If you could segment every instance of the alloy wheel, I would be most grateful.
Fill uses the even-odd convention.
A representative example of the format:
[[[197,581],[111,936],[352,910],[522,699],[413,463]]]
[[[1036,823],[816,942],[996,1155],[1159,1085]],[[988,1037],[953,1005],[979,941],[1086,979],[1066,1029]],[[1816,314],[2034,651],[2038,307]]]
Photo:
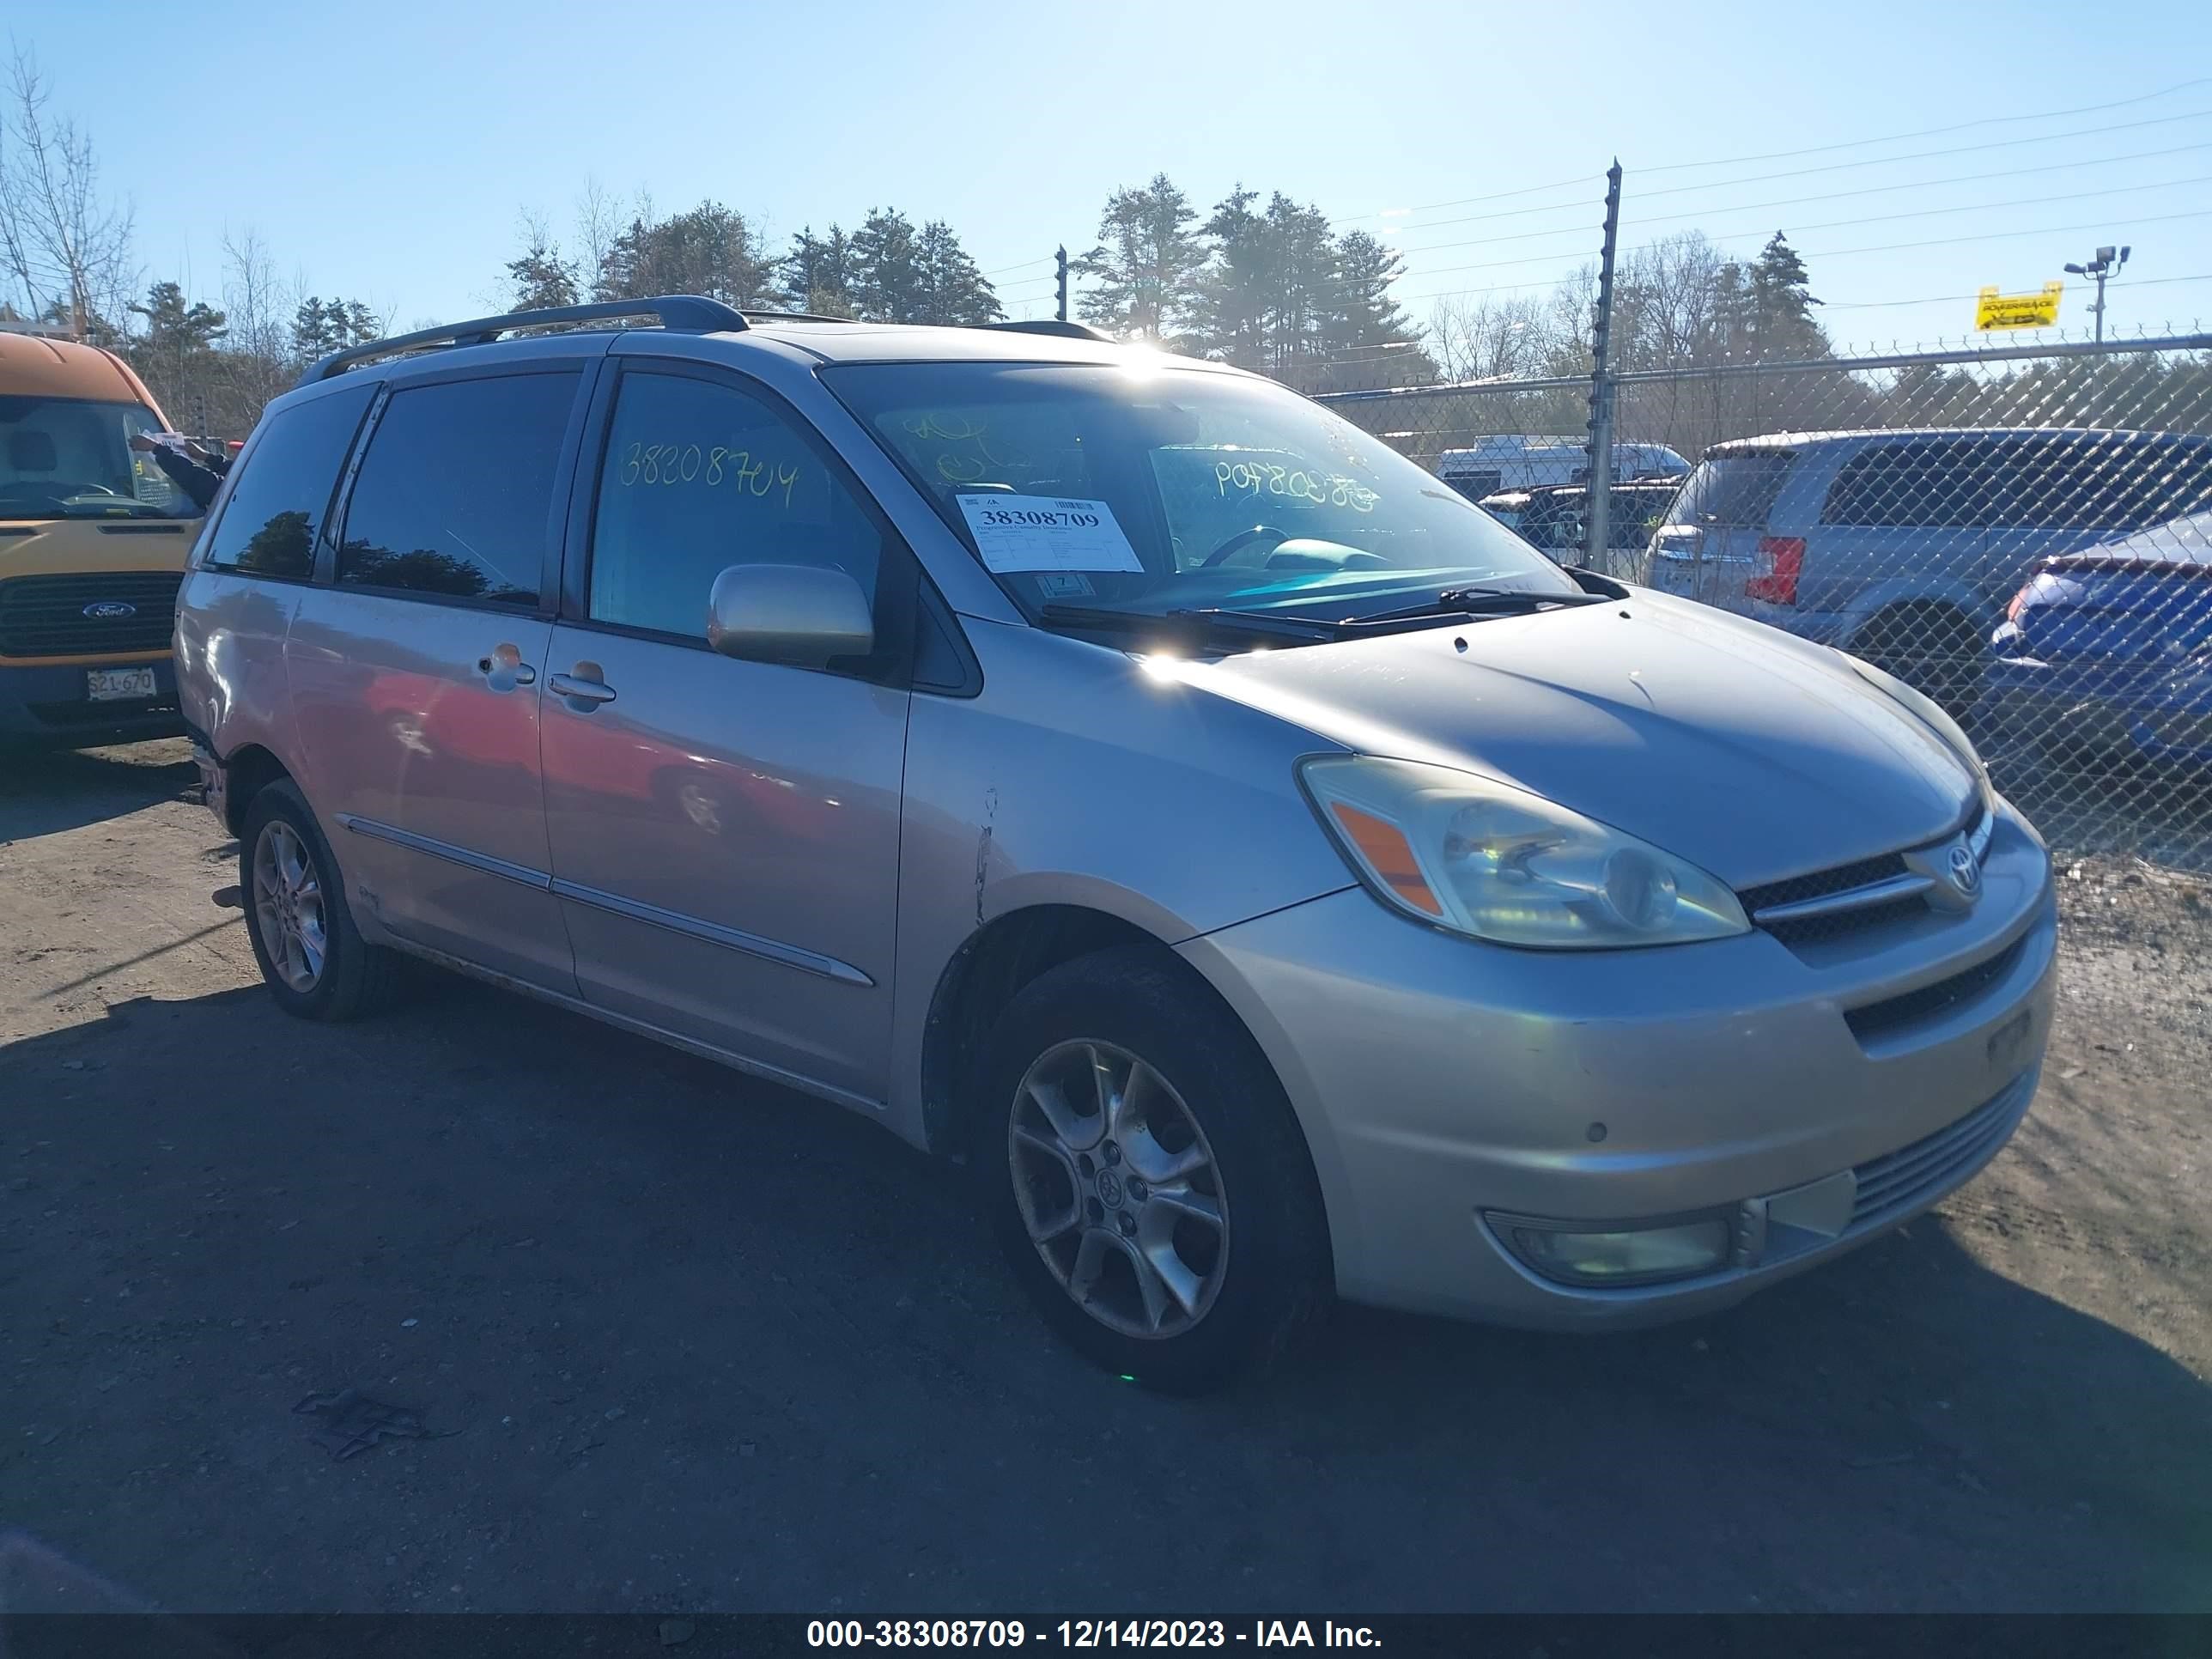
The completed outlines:
[[[1172,1085],[1139,1056],[1109,1042],[1074,1041],[1057,1044],[1032,1062],[1017,1091],[1009,1123],[1008,1153],[1017,1200],[1031,1243],[1063,1290],[1096,1321],[1124,1335],[1154,1340],[1180,1335],[1206,1316],[1225,1274],[1230,1245],[1230,1218],[1212,1149],[1194,1115]]]
[[[253,865],[253,897],[263,945],[276,973],[294,992],[311,993],[321,978],[329,948],[319,874],[301,835],[283,819],[272,819],[264,826],[256,844]]]

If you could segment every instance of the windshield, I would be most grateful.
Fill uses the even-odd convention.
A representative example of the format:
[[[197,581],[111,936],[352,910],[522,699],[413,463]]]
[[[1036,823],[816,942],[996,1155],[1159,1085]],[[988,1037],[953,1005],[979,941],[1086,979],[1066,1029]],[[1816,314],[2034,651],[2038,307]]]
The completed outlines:
[[[0,395],[0,518],[29,519],[126,516],[185,518],[198,515],[189,498],[170,481],[153,457],[129,447],[134,434],[161,431],[160,418],[143,405],[129,403]]]
[[[1183,609],[1230,608],[1336,615],[1368,600],[1429,598],[1445,587],[1484,586],[1553,594],[1580,592],[1541,556],[1434,476],[1319,406],[1269,383],[1189,370],[969,363],[854,365],[823,374],[1027,612],[1067,602],[1157,615]]]

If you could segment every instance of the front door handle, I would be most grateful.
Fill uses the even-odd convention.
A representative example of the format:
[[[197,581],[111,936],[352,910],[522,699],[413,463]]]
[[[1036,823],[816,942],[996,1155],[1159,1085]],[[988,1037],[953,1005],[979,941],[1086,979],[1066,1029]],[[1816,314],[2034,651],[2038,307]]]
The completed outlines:
[[[549,678],[549,687],[555,695],[567,700],[573,711],[586,714],[600,704],[615,700],[616,691],[595,676],[556,672]],[[580,672],[587,665],[579,665]]]
[[[501,643],[477,662],[477,670],[486,677],[489,689],[501,692],[534,684],[537,676],[533,666],[521,660],[519,647],[511,643]]]

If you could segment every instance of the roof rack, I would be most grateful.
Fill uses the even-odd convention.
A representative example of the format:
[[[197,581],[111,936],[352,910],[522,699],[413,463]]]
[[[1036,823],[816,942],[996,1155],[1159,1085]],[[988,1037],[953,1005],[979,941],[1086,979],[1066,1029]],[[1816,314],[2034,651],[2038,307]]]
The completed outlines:
[[[857,324],[860,319],[849,317],[793,310],[765,310],[745,307],[742,314],[749,319],[756,319],[765,321],[799,321]]]
[[[1085,325],[1058,319],[1036,319],[998,322],[980,325],[984,327],[1004,331],[1018,331],[1108,343],[1120,343],[1114,337]]]
[[[664,328],[690,332],[738,331],[749,326],[743,313],[719,301],[696,295],[666,295],[521,311],[379,339],[330,354],[312,365],[302,377],[301,386],[326,380],[359,363],[425,347],[474,345],[491,343],[505,333],[525,329],[644,316],[657,316]]]

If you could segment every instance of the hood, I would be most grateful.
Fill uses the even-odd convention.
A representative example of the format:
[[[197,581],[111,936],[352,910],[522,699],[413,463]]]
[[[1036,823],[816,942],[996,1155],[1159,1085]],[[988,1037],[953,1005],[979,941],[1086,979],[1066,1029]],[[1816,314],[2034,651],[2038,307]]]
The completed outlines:
[[[1933,730],[1859,676],[1837,653],[1710,608],[1637,590],[1629,600],[1338,644],[1259,652],[1183,670],[1187,681],[1287,720],[1353,751],[1449,765],[1519,786],[1687,859],[1739,889],[1820,870],[1925,842],[1956,830],[1976,794],[1973,771]]]

